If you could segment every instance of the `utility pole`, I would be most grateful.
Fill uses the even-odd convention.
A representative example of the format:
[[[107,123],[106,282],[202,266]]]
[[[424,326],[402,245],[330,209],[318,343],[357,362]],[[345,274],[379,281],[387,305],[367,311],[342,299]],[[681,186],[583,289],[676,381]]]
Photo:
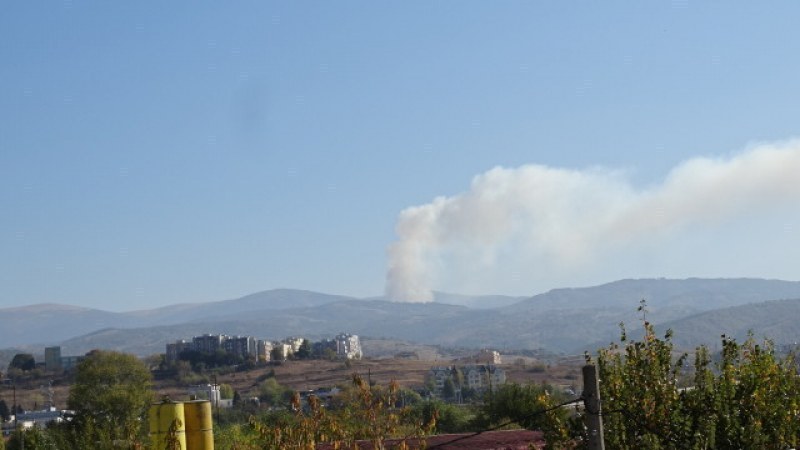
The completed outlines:
[[[219,385],[217,380],[217,376],[215,373],[214,378],[214,382],[213,389],[216,390],[216,394],[215,394],[213,406],[215,406],[216,412],[217,426],[220,427],[220,405],[219,405],[221,398],[221,394],[219,390]]]
[[[585,424],[587,429],[589,450],[604,450],[604,442],[603,427],[601,411],[601,405],[599,389],[599,380],[597,366],[589,364],[584,366],[582,370],[584,386],[582,395],[584,402],[585,416]]]
[[[21,450],[25,450],[24,449],[25,440],[23,430],[20,429],[18,425],[18,411],[19,409],[17,405],[16,392],[16,379],[13,385],[13,401],[14,405],[12,409],[14,413],[14,425],[15,431],[20,439],[20,446]]]

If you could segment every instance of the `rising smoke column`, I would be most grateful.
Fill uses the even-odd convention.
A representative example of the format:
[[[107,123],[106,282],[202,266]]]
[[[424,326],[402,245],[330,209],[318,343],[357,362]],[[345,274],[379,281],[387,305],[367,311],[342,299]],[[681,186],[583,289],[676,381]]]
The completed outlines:
[[[433,299],[432,288],[439,276],[449,270],[454,259],[470,258],[489,271],[503,255],[514,255],[565,270],[578,269],[605,252],[618,249],[649,236],[667,234],[686,226],[696,224],[715,224],[768,207],[794,207],[800,199],[800,140],[760,145],[728,158],[693,158],[675,167],[660,184],[637,189],[627,180],[622,172],[600,168],[572,170],[533,165],[510,168],[497,167],[475,177],[468,191],[451,197],[437,197],[430,203],[402,210],[396,226],[398,240],[389,247],[386,296],[394,301],[427,302]]]

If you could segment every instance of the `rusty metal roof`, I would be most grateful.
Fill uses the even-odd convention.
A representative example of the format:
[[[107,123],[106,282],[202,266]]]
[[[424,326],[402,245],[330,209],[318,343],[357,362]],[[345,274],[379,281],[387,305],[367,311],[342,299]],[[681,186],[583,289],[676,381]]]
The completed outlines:
[[[526,430],[502,430],[480,433],[447,434],[426,437],[425,441],[429,450],[529,450],[532,443],[534,448],[540,449],[545,447],[542,432]],[[358,441],[359,450],[372,450],[372,443],[368,441]],[[398,446],[401,440],[388,440],[384,442],[385,449],[391,449]],[[419,448],[418,439],[409,439],[405,441],[411,449]],[[319,444],[317,450],[332,450],[333,446],[329,444]]]

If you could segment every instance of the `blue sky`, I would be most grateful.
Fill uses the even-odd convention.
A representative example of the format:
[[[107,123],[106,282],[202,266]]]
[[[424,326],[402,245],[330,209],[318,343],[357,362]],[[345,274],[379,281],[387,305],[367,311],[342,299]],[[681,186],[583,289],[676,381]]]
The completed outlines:
[[[361,296],[382,295],[386,279],[387,249],[397,238],[395,228],[401,210],[467,192],[474,177],[497,167],[515,168],[529,164],[580,171],[598,167],[622,171],[633,190],[659,184],[677,165],[696,157],[725,157],[762,142],[781,142],[798,137],[800,54],[797,4],[661,2],[656,3],[470,2],[249,2],[231,6],[213,2],[61,2],[5,3],[0,26],[0,307],[51,301],[123,311],[178,302],[222,300],[269,288],[290,287]],[[430,288],[475,293],[533,294],[553,287],[611,281],[603,277],[676,276],[757,276],[798,279],[787,265],[797,254],[782,251],[798,242],[795,231],[757,249],[746,232],[758,228],[763,236],[794,225],[796,217],[771,211],[755,226],[752,217],[683,232],[666,247],[628,253],[620,246],[611,252],[627,262],[611,272],[584,267],[568,275],[527,277],[531,259],[505,248],[493,252],[490,275],[483,281],[468,269],[449,271],[461,251],[451,243],[436,257],[441,266]],[[687,266],[693,243],[708,243],[706,254],[744,242],[734,253],[754,261],[767,254],[774,263],[731,264],[731,253],[704,259],[702,266]]]

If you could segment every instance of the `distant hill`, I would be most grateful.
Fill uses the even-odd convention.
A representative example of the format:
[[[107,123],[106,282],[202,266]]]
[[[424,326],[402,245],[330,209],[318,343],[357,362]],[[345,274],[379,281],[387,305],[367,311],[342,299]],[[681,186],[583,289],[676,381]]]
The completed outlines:
[[[206,333],[220,333],[234,335],[252,335],[264,339],[281,339],[291,335],[300,335],[312,338],[331,337],[343,331],[355,333],[364,336],[396,338],[425,343],[432,333],[424,330],[436,330],[440,323],[452,320],[455,324],[463,314],[467,314],[470,310],[464,307],[433,303],[423,304],[397,303],[374,300],[351,300],[312,307],[231,314],[221,316],[213,321],[198,321],[181,324],[134,329],[108,329],[64,341],[64,351],[76,354],[98,347],[111,348],[143,354],[163,352],[166,343],[178,339]]]
[[[511,314],[534,310],[567,309],[586,307],[637,307],[640,299],[646,299],[650,309],[674,308],[699,311],[703,311],[769,300],[796,298],[800,298],[800,282],[744,278],[730,279],[712,279],[691,278],[683,280],[673,279],[625,279],[593,287],[556,289],[534,296],[504,309]]]
[[[618,281],[594,287],[558,289],[504,306],[480,309],[463,306],[508,303],[516,298],[501,296],[465,296],[437,293],[437,302],[422,304],[353,299],[349,297],[286,289],[267,291],[228,301],[167,306],[154,310],[119,313],[52,305],[0,310],[0,338],[6,345],[63,342],[64,354],[78,354],[93,348],[110,348],[144,354],[163,352],[166,342],[205,333],[245,334],[270,339],[278,339],[291,335],[302,335],[312,338],[328,337],[343,331],[376,338],[386,338],[453,347],[491,347],[499,349],[540,349],[571,353],[594,349],[618,338],[620,321],[633,330],[640,319],[636,311],[640,299],[647,299],[650,320],[657,325],[673,324],[677,338],[681,340],[681,326],[686,328],[686,342],[692,342],[702,329],[754,330],[757,334],[767,334],[776,339],[797,339],[786,329],[794,316],[788,306],[764,308],[761,313],[729,311],[732,307],[800,297],[800,283],[776,280],[746,279],[694,279],[682,280],[644,279]]]
[[[517,303],[526,299],[528,297],[520,297],[501,295],[478,295],[474,296],[457,294],[440,292],[434,292],[434,302],[453,305],[465,306],[474,309],[493,309],[511,305]]]
[[[435,291],[433,293],[433,302],[437,303],[460,306],[464,306],[473,309],[493,309],[511,305],[529,298],[525,296],[491,295],[468,295]],[[362,300],[370,300],[389,301],[385,296],[367,297]]]
[[[117,329],[145,328],[190,323],[216,322],[238,318],[252,319],[249,314],[271,316],[270,311],[317,307],[327,304],[358,300],[352,297],[292,289],[274,289],[248,295],[235,299],[203,303],[190,303],[171,305],[159,308],[119,313],[59,304],[40,304],[22,307],[0,309],[0,346],[11,346],[36,344],[45,345],[55,344],[71,338],[110,328]],[[453,305],[465,305],[477,308],[489,308],[510,304],[523,298],[500,296],[472,296],[442,293],[436,293],[437,302]]]
[[[258,311],[278,310],[302,307],[313,307],[325,304],[355,299],[353,297],[334,295],[303,290],[289,289],[274,289],[244,296],[236,299],[204,303],[194,303],[173,305],[155,309],[136,311],[125,314],[129,316],[135,317],[152,325],[159,325],[181,323],[193,321],[215,320],[220,316]]]
[[[353,299],[352,297],[333,295],[300,290],[276,289],[248,295],[237,299],[213,302],[180,304],[153,309],[118,313],[58,304],[41,304],[22,307],[0,309],[0,341],[5,346],[32,344],[54,344],[70,338],[108,328],[136,328],[178,324],[194,321],[215,321],[219,316],[254,311],[263,311],[302,307],[310,307]]]
[[[705,344],[711,348],[719,348],[722,334],[735,338],[740,342],[746,339],[751,330],[755,339],[768,338],[777,344],[791,344],[800,343],[800,328],[797,321],[800,316],[800,299],[788,299],[763,302],[713,310],[658,324],[657,331],[661,334],[668,329],[673,329],[673,341],[675,345],[687,349],[692,349],[701,344]]]
[[[39,304],[23,307],[0,309],[0,341],[5,346],[17,346],[29,344],[53,344],[77,335],[112,326],[119,327],[133,327],[141,324],[132,321],[124,314],[58,304]]]

